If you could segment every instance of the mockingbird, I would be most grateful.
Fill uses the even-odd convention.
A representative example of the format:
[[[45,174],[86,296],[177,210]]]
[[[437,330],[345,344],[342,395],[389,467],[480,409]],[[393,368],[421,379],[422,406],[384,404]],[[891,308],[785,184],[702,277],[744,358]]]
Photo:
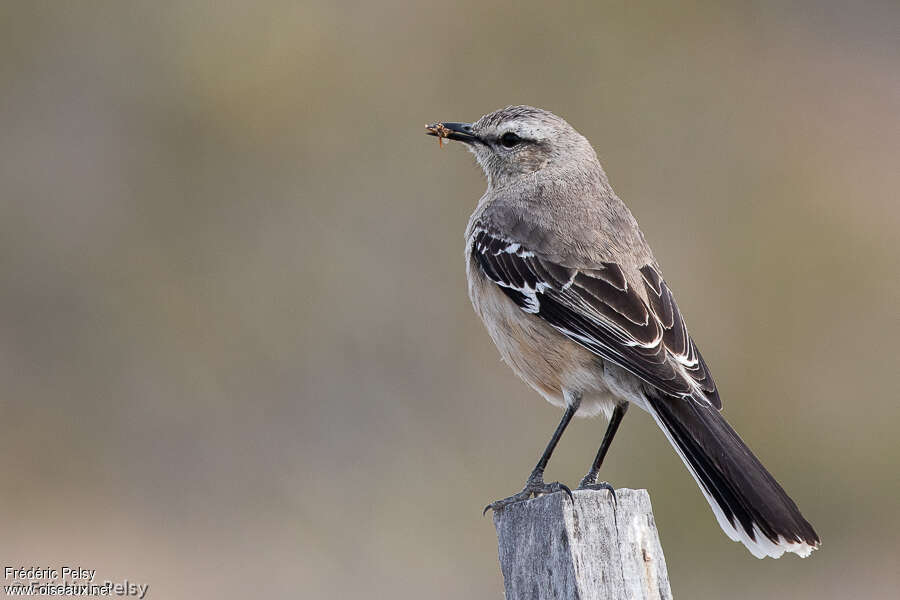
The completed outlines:
[[[742,542],[755,557],[779,557],[786,551],[806,557],[819,545],[819,537],[791,499],[720,414],[721,401],[709,369],[695,345],[661,271],[631,212],[613,191],[590,143],[563,119],[547,111],[527,106],[511,106],[483,116],[475,123],[442,122],[426,127],[427,134],[466,143],[487,175],[487,188],[470,219],[466,232],[466,261],[469,297],[506,363],[546,400],[566,411],[522,491],[485,507],[496,510],[536,495],[569,489],[557,482],[544,484],[543,471],[571,417],[605,414],[609,423],[596,457],[579,488],[613,488],[596,480],[603,460],[629,404],[634,403],[654,418],[699,485],[723,530],[733,540]]]

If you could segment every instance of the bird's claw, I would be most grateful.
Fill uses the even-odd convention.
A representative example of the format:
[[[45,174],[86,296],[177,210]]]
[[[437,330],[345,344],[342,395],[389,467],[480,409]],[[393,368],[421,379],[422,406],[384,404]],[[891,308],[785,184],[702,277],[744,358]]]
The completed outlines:
[[[512,504],[524,501],[529,499],[533,496],[536,497],[546,494],[551,494],[563,491],[574,504],[574,499],[571,490],[565,485],[559,482],[545,483],[539,478],[529,478],[524,488],[519,492],[511,496],[504,499],[495,501],[487,505],[483,511],[483,517],[489,510],[498,511]]]
[[[579,485],[578,490],[605,490],[609,491],[615,504],[617,504],[617,499],[615,490],[610,483],[605,481],[596,483],[589,483],[585,480],[582,480],[581,484]]]
[[[572,492],[569,487],[561,483],[557,482],[556,481],[556,485],[558,485],[560,490],[564,492],[568,497],[570,501],[574,505],[574,498]]]

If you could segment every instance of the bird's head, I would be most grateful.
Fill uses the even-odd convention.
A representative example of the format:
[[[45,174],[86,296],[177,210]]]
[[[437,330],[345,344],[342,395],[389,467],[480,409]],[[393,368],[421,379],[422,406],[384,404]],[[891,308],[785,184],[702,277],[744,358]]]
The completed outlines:
[[[439,137],[464,142],[475,155],[491,185],[500,186],[507,185],[539,171],[563,171],[571,169],[587,170],[597,164],[596,156],[588,141],[561,118],[551,112],[528,106],[521,105],[508,107],[485,115],[473,123],[444,122],[426,126],[426,133]]]

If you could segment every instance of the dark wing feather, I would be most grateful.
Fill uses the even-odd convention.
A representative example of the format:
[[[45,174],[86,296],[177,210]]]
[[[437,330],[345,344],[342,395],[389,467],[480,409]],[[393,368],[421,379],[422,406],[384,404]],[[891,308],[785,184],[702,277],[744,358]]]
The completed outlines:
[[[494,282],[523,310],[541,317],[569,338],[603,358],[629,371],[664,393],[685,398],[690,397],[701,403],[721,408],[721,403],[712,376],[690,336],[670,290],[655,268],[648,264],[640,269],[646,290],[647,302],[628,282],[623,270],[616,263],[602,263],[589,269],[567,267],[546,259],[535,252],[483,229],[476,229],[473,241],[472,255],[486,276]]]

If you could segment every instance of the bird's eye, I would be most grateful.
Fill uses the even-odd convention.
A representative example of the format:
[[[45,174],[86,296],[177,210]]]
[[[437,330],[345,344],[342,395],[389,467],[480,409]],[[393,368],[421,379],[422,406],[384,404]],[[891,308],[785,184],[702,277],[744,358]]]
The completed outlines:
[[[519,136],[512,132],[507,132],[502,135],[500,139],[500,143],[506,148],[512,148],[519,144],[522,140]]]

